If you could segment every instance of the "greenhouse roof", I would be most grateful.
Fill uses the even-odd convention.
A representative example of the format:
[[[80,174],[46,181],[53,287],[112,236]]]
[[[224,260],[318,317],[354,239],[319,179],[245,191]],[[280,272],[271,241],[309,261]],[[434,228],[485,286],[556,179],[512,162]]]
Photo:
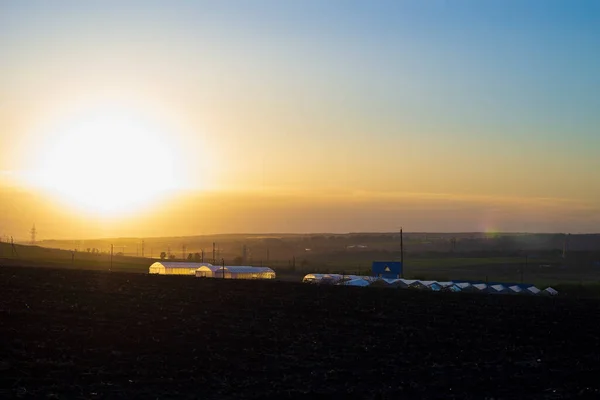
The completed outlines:
[[[234,273],[257,273],[274,272],[271,268],[265,267],[243,266],[225,266],[225,271],[231,272]],[[214,271],[223,271],[223,267],[219,267]]]
[[[194,268],[207,267],[212,269],[214,267],[212,264],[208,263],[186,262],[167,262],[159,261],[152,264],[154,265],[159,264],[165,267],[166,268]]]
[[[348,286],[358,286],[362,287],[369,286],[370,283],[367,281],[363,279],[353,279],[355,280],[346,281],[341,283],[341,285]]]

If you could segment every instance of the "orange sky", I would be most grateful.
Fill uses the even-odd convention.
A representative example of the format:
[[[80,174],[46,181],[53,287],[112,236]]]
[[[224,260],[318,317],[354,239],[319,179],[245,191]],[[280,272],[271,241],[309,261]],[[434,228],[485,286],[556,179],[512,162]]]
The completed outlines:
[[[587,29],[585,24],[556,19],[540,10],[513,10],[514,41],[507,40],[498,13],[483,6],[471,9],[473,19],[457,11],[381,2],[338,9],[325,2],[259,2],[260,6],[213,4],[210,8],[178,1],[169,6],[136,2],[108,2],[102,6],[58,2],[53,6],[40,2],[0,6],[0,47],[4,56],[0,72],[0,234],[24,237],[35,222],[42,238],[169,235],[231,232],[394,231],[401,225],[412,231],[468,231],[483,230],[596,232],[600,202],[598,112],[596,91],[598,58],[590,59],[598,35],[578,36],[572,28]]]

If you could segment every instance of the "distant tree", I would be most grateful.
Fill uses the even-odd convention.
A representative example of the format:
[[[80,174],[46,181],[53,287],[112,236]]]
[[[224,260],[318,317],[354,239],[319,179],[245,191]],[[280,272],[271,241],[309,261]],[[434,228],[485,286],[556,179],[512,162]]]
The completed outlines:
[[[173,260],[177,258],[176,257],[175,254],[171,254],[169,257],[169,259]]]
[[[192,261],[194,257],[195,256],[191,253],[189,253],[187,257],[188,262],[189,261]]]
[[[201,254],[199,253],[194,253],[194,261],[197,262],[201,262],[202,258],[201,259]]]
[[[89,254],[91,252],[91,248],[88,248],[86,249]]]
[[[163,261],[167,256],[166,251],[165,253],[164,251],[160,253],[160,257]]]

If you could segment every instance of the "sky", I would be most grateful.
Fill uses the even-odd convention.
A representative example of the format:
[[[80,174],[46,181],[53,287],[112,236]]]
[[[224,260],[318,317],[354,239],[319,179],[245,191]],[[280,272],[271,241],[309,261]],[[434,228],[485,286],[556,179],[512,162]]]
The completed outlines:
[[[401,225],[408,231],[463,231],[596,232],[600,223],[600,157],[600,53],[600,3],[593,1],[453,1],[449,0],[355,1],[0,1],[0,234],[25,237],[34,222],[41,237],[181,235],[202,233],[395,231]]]

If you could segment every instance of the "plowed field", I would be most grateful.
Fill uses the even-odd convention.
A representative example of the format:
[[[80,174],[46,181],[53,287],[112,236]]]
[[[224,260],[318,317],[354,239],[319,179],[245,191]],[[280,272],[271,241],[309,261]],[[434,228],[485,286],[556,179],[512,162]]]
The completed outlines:
[[[546,399],[579,396],[600,397],[600,302],[589,300],[446,294],[370,288],[322,287],[282,282],[234,281],[86,271],[0,267],[0,398],[140,399],[163,398],[241,399],[330,398],[335,394],[357,398],[511,398]]]

